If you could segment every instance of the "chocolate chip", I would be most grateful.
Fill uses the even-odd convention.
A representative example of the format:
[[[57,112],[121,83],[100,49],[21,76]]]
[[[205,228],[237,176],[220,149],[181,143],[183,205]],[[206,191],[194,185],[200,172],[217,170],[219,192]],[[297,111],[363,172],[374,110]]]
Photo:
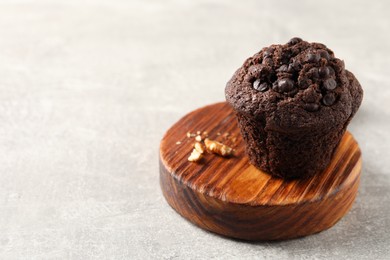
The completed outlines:
[[[325,58],[326,60],[330,60],[331,56],[330,55],[327,51],[323,50],[322,50],[318,52],[320,53],[319,54],[321,58]]]
[[[272,85],[272,90],[279,92],[278,81],[275,81]]]
[[[315,67],[309,70],[309,72],[311,77],[314,78],[319,78],[319,69]]]
[[[287,72],[290,72],[291,73],[295,71],[294,66],[291,62],[288,66]]]
[[[281,79],[279,80],[277,85],[278,87],[279,92],[287,92],[291,91],[294,87],[294,83],[291,79],[285,78],[287,79]]]
[[[304,106],[304,108],[306,111],[313,112],[318,110],[319,109],[319,105],[316,103],[306,103]]]
[[[291,72],[290,73],[299,71],[301,68],[301,64],[299,62],[295,61],[293,62],[288,65],[288,69],[287,72]]]
[[[252,84],[253,88],[257,90],[259,87],[261,83],[260,79],[256,79],[253,83],[253,86]]]
[[[301,89],[305,89],[311,85],[312,81],[309,79],[305,78],[299,81],[299,86]]]
[[[261,83],[258,90],[262,92],[263,92],[269,89],[269,84],[264,82],[265,83]]]
[[[336,99],[335,95],[332,93],[328,93],[323,97],[322,101],[324,105],[329,106],[333,105],[335,103]]]
[[[295,87],[294,89],[288,92],[287,93],[288,96],[293,97],[298,91],[297,87],[296,89]]]
[[[329,74],[330,76],[334,76],[335,75],[335,71],[332,67],[328,67],[329,69]]]
[[[332,90],[336,88],[337,87],[337,83],[336,82],[333,78],[330,78],[326,80],[323,83],[323,87],[328,90]]]
[[[322,78],[326,78],[330,75],[330,71],[328,67],[322,67],[320,68],[319,69],[319,74],[321,77]]]
[[[281,66],[276,70],[279,72],[287,72],[288,70],[288,66],[287,65],[283,65]]]
[[[306,60],[307,62],[316,63],[320,60],[320,56],[318,54],[314,53],[308,53],[306,56]]]
[[[265,82],[261,83],[260,79],[258,79],[254,81],[253,84],[253,88],[257,90],[258,91],[264,92],[264,91],[268,90],[269,86],[268,83]]]
[[[262,62],[262,64],[266,66],[271,67],[273,66],[273,61],[271,57],[265,57]]]
[[[270,47],[271,48],[267,48],[263,53],[263,56],[264,58],[272,56],[273,52],[274,52],[274,48]]]
[[[302,39],[298,37],[293,37],[295,38],[290,39],[288,43],[288,45],[294,45],[302,41]]]

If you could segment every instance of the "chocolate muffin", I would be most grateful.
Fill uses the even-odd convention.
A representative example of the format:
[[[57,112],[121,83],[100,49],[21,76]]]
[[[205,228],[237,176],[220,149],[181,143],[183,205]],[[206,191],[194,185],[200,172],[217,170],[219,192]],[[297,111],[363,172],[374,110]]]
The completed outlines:
[[[245,61],[241,68],[237,70],[227,85],[225,90],[226,98],[236,113],[243,138],[246,143],[246,151],[252,164],[258,168],[275,176],[286,178],[306,177],[321,173],[330,162],[333,154],[346,130],[348,124],[358,109],[362,101],[363,93],[361,86],[353,74],[344,68],[344,62],[334,56],[334,53],[323,44],[317,43],[310,43],[299,38],[294,38],[284,45],[276,44],[263,49]]]

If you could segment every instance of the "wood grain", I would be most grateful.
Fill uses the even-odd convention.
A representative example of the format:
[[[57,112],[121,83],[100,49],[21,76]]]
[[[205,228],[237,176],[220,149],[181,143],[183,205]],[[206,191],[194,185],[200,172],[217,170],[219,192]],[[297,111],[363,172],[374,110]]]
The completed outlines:
[[[332,226],[349,211],[356,196],[360,179],[361,163],[361,153],[357,143],[350,133],[346,133],[339,146],[329,167],[323,172],[309,179],[288,181],[273,177],[259,170],[250,164],[244,150],[245,146],[239,132],[234,113],[227,103],[223,102],[197,109],[182,118],[167,131],[160,144],[160,183],[164,196],[169,204],[182,216],[204,229],[226,236],[248,240],[278,240],[303,236],[322,231]],[[225,158],[212,154],[208,154],[198,163],[189,162],[187,159],[193,147],[194,139],[186,136],[187,131],[193,133],[197,131],[207,131],[210,138],[235,148],[235,157]],[[225,132],[229,134],[226,138]]]

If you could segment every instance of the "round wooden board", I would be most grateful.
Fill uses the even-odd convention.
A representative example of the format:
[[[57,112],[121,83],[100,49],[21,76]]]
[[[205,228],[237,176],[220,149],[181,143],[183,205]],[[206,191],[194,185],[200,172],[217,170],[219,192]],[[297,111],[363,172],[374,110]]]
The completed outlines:
[[[188,220],[207,230],[230,237],[248,240],[277,240],[298,237],[316,233],[331,227],[348,212],[352,205],[357,193],[360,178],[361,166],[361,153],[358,145],[350,133],[345,134],[329,166],[325,171],[305,180],[285,180],[273,177],[259,170],[250,164],[245,154],[245,144],[241,138],[234,113],[228,104],[224,102],[207,106],[196,110],[183,117],[167,131],[161,142],[160,149],[160,183],[164,196],[171,207]],[[214,139],[232,147],[236,150],[234,157],[225,158],[212,154],[206,154],[200,162],[194,163],[187,160],[193,148],[194,138],[187,138],[187,132],[194,133],[198,131],[207,131],[210,139]]]

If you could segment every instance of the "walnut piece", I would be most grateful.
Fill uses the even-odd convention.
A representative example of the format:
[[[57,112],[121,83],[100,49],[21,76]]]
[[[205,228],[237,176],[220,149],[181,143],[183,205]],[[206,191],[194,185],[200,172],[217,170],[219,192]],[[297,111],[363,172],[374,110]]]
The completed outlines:
[[[233,154],[233,150],[232,148],[221,143],[207,138],[204,141],[207,150],[213,153],[220,155],[224,157],[227,157]]]
[[[203,154],[204,152],[204,148],[202,143],[198,142],[197,141],[194,145],[194,147],[199,153]]]
[[[202,157],[202,154],[194,148],[192,151],[192,152],[188,158],[188,161],[195,162],[199,161]]]

